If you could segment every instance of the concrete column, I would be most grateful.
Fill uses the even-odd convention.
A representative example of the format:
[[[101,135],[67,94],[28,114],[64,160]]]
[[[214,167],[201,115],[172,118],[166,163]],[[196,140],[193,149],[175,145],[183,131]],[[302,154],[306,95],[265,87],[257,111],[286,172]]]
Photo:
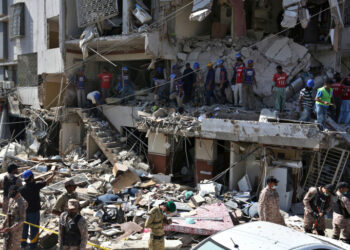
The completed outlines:
[[[195,180],[198,184],[201,180],[210,179],[214,177],[214,170],[215,164],[217,157],[217,146],[214,142],[214,140],[196,138],[195,141]]]
[[[123,21],[122,34],[125,35],[129,33],[130,31],[131,21],[130,21],[132,17],[131,14],[132,16],[131,12],[134,4],[134,1],[132,0],[123,0],[123,17],[122,15]]]
[[[156,134],[156,133],[151,132],[148,136],[148,158],[150,165],[153,169],[153,173],[158,173],[169,174],[170,167],[169,164],[169,155],[170,151],[168,146],[168,136],[165,135],[161,133]]]
[[[87,159],[89,159],[93,158],[93,156],[99,149],[99,147],[89,132],[87,135],[87,148],[86,146],[87,150],[86,150],[87,155]]]
[[[230,169],[229,174],[229,190],[232,191],[235,187],[237,184],[238,179],[242,176],[239,176],[238,173],[239,169],[241,166],[241,164],[238,164],[238,166],[236,166]],[[240,160],[239,145],[233,142],[231,142],[230,164],[231,167],[235,162],[236,162]]]
[[[59,136],[59,149],[60,155],[63,155],[67,153],[74,148],[71,147],[74,145],[80,145],[81,143],[81,124],[78,122],[62,122],[61,124],[61,128]]]

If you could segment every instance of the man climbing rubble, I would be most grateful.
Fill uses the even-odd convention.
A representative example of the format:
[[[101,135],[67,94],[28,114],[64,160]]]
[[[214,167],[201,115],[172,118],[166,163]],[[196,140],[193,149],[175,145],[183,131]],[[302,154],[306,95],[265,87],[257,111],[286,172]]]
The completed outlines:
[[[165,248],[164,234],[163,226],[164,224],[168,225],[172,223],[172,220],[167,218],[166,214],[172,213],[176,211],[176,206],[174,202],[172,201],[168,201],[170,202],[165,202],[156,207],[152,208],[148,213],[148,217],[145,223],[145,227],[151,229],[149,243],[149,250],[164,250]]]
[[[53,171],[51,176],[45,181],[35,181],[33,172],[30,170],[26,170],[22,175],[25,182],[24,186],[20,188],[20,192],[23,197],[28,203],[28,207],[26,210],[26,221],[35,225],[40,225],[40,212],[41,208],[40,199],[40,190],[49,184],[53,179],[56,173]],[[34,249],[36,248],[39,236],[39,228],[32,226],[30,226],[30,249]],[[23,232],[22,234],[21,245],[23,249],[27,246],[27,242],[29,227],[28,223],[23,226]]]
[[[9,195],[10,199],[7,214],[6,212],[6,217],[0,229],[0,233],[4,233],[4,245],[3,250],[19,250],[21,247],[21,241],[23,225],[26,218],[26,210],[28,206],[27,202],[24,200],[19,191],[19,187],[13,184],[9,189]]]
[[[327,118],[327,112],[330,105],[334,105],[333,90],[331,87],[332,86],[332,82],[331,80],[327,80],[322,88],[317,89],[316,99],[315,97],[316,105],[317,121],[319,125],[321,130],[324,130]]]
[[[77,193],[75,191],[77,187],[77,186],[72,179],[65,182],[65,184],[66,192],[60,196],[58,198],[54,207],[52,211],[52,213],[59,216],[59,215],[65,211],[66,211],[68,202],[71,199],[77,199],[78,197]]]
[[[60,217],[59,224],[59,240],[60,250],[85,250],[87,245],[88,239],[88,227],[87,222],[84,217],[80,215],[80,208],[79,201],[75,199],[69,199],[67,207],[67,211],[62,213]]]
[[[275,110],[278,112],[283,112],[285,107],[286,95],[287,80],[288,78],[287,74],[283,71],[282,66],[279,65],[276,67],[277,73],[274,74],[273,79],[273,85],[271,89],[275,97]]]
[[[333,239],[335,239],[339,240],[340,238],[341,233],[342,233],[344,238],[342,239],[345,243],[350,244],[350,199],[346,196],[349,191],[349,184],[345,182],[340,182],[337,187],[337,191],[336,193],[337,199],[334,203],[333,222]]]
[[[258,211],[259,217],[261,221],[266,221],[282,225],[285,225],[284,219],[281,214],[280,212],[279,199],[279,195],[276,189],[279,181],[274,177],[272,176],[266,179],[267,186],[262,190],[259,197],[258,206]]]
[[[9,202],[9,188],[13,185],[20,187],[22,186],[22,183],[21,178],[16,176],[18,173],[18,166],[14,164],[10,164],[7,168],[7,172],[0,181],[0,186],[3,190],[3,196],[2,209],[3,213],[7,213],[7,210]]]
[[[312,233],[313,229],[317,229],[316,230],[319,235],[325,236],[325,230],[326,226],[325,221],[325,215],[331,211],[333,207],[332,198],[332,194],[334,190],[334,186],[331,184],[319,187],[311,187],[304,197],[303,202],[305,207],[304,216],[304,229],[306,233]]]
[[[203,73],[200,68],[200,66],[198,62],[195,62],[193,66],[195,73],[196,83],[195,81],[194,88],[194,102],[196,106],[203,106],[204,102],[204,94],[205,90]]]
[[[311,116],[313,109],[314,105],[313,90],[314,85],[314,81],[313,79],[309,79],[307,82],[306,87],[304,88],[300,91],[299,100],[299,110],[301,114],[299,120],[307,122],[311,120]]]

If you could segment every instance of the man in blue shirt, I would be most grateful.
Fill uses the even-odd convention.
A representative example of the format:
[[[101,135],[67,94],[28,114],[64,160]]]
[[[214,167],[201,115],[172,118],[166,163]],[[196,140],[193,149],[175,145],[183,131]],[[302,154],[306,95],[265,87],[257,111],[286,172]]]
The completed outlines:
[[[79,69],[77,75],[76,73],[74,81],[76,88],[77,93],[77,97],[78,107],[80,108],[84,108],[86,103],[86,97],[85,84],[87,81],[87,80],[83,72],[83,69]]]
[[[185,102],[189,102],[192,98],[192,95],[193,85],[196,81],[194,72],[191,67],[190,64],[191,63],[186,63],[186,68],[183,73],[183,79],[185,96],[184,99]]]
[[[255,98],[253,90],[253,85],[257,86],[256,85],[255,71],[253,67],[254,65],[252,64],[254,64],[253,60],[249,60],[248,63],[248,67],[243,70],[243,94],[243,105],[245,110],[254,110],[255,108]]]
[[[227,71],[223,64],[223,61],[220,59],[218,59],[216,65],[216,66],[220,68],[220,85],[221,101],[224,105],[227,101],[226,99],[226,95],[225,91],[228,86],[229,82],[228,81]]]
[[[214,97],[215,79],[215,70],[213,69],[213,65],[210,61],[208,64],[208,70],[206,78],[205,87],[205,97],[206,105],[209,106],[211,102],[211,97],[216,98]]]

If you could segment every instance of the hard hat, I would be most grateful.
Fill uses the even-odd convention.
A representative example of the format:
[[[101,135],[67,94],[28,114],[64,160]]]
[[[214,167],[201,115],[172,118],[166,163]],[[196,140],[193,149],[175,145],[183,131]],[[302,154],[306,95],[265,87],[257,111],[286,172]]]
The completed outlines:
[[[308,80],[306,86],[307,84],[307,87],[313,88],[314,86],[314,80],[312,79],[310,79]]]
[[[211,67],[213,66],[213,63],[212,62],[208,62],[208,65],[206,66]]]
[[[170,75],[170,78],[173,79],[176,77],[176,73],[175,75],[174,73]]]
[[[122,71],[127,71],[129,69],[125,66],[124,65],[122,69],[124,70]]]
[[[22,176],[23,179],[27,179],[32,176],[33,176],[33,172],[31,170],[27,170],[23,172],[25,173],[22,174]]]
[[[155,77],[154,76],[153,81],[156,81],[158,79]]]
[[[199,69],[199,65],[200,66],[198,62],[196,62],[193,64],[193,68],[197,69],[198,67]]]
[[[167,209],[171,212],[175,212],[176,210],[176,206],[174,202],[173,201],[169,201],[168,203],[167,201]]]
[[[157,71],[158,73],[162,73],[163,72],[163,68],[159,66],[158,68],[157,66]]]
[[[224,62],[220,59],[218,59],[216,63],[216,67],[217,66],[223,63]]]
[[[248,64],[249,64],[253,63],[253,60],[248,60]]]
[[[236,58],[240,58],[241,56],[241,54],[240,53],[236,53]]]

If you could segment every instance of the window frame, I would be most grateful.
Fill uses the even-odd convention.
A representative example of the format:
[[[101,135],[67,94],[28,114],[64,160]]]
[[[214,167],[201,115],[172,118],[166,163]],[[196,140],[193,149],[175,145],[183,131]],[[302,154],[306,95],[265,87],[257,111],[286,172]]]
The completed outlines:
[[[9,33],[10,39],[14,39],[21,38],[25,36],[25,4],[24,2],[20,2],[14,4],[10,6],[9,17]],[[18,24],[14,25],[14,21],[16,18],[16,22],[20,22]],[[16,26],[16,32],[13,31]],[[21,11],[18,13],[16,12]]]

